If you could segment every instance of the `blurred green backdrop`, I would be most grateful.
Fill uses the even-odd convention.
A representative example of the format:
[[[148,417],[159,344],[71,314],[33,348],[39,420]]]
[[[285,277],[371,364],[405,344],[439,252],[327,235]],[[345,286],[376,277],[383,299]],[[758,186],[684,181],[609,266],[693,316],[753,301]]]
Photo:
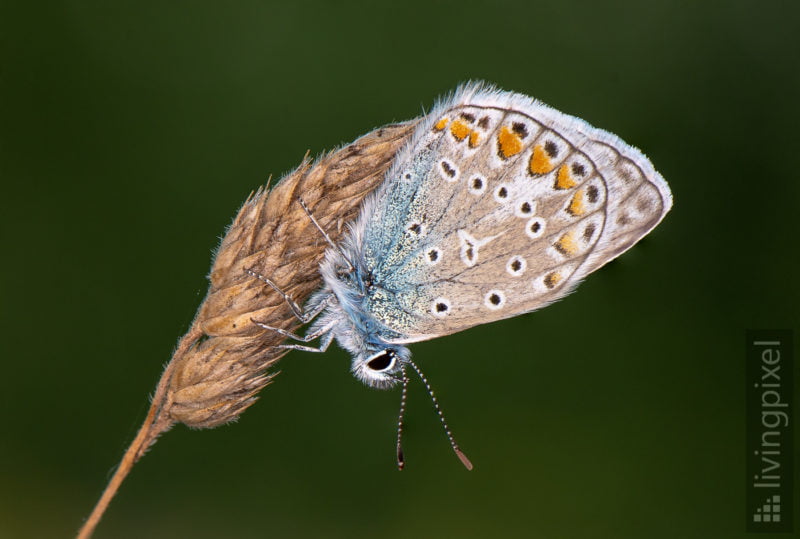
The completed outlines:
[[[394,426],[400,393],[370,391],[351,378],[348,355],[336,348],[323,357],[294,352],[280,363],[281,374],[237,424],[202,433],[176,426],[135,468],[98,528],[97,537],[654,537],[740,537],[744,535],[744,329],[799,327],[797,127],[800,123],[800,13],[795,2],[590,2],[428,2],[272,2],[2,2],[0,79],[2,206],[0,295],[3,423],[0,432],[0,537],[70,537],[88,513],[142,419],[160,371],[204,296],[212,249],[249,191],[296,166],[304,154],[333,148],[383,124],[416,116],[460,81],[477,77],[535,97],[619,135],[646,152],[673,188],[676,206],[657,230],[630,252],[588,279],[574,295],[540,312],[412,347],[437,391],[454,433],[477,468],[469,474],[453,456],[420,383],[411,388],[406,437],[407,471],[394,468]]]

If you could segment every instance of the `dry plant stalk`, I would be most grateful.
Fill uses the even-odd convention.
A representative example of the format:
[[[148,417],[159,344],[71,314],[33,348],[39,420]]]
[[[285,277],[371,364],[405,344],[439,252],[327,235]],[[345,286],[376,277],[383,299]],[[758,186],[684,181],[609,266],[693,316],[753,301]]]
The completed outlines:
[[[179,422],[195,428],[211,428],[233,421],[257,399],[258,392],[270,383],[275,373],[267,372],[286,351],[277,347],[284,339],[278,334],[255,326],[251,319],[293,332],[299,324],[283,298],[263,282],[245,273],[248,268],[268,277],[300,304],[322,284],[318,268],[327,245],[297,201],[300,196],[320,224],[335,240],[340,237],[346,223],[353,219],[363,198],[378,185],[397,151],[405,143],[416,124],[412,121],[380,128],[313,162],[306,158],[296,170],[286,176],[271,190],[260,189],[249,197],[230,226],[217,252],[210,275],[210,288],[188,332],[181,339],[156,388],[148,414],[94,509],[78,533],[79,538],[90,537],[118,488],[133,466],[161,434]]]

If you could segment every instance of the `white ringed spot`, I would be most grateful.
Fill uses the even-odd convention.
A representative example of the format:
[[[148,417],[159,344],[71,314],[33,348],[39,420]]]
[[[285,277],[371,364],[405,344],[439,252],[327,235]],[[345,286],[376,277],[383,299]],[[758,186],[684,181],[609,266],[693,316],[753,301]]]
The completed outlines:
[[[441,261],[442,257],[442,251],[437,247],[432,247],[425,250],[424,255],[424,259],[426,264],[430,266],[436,265]]]
[[[508,184],[499,184],[495,189],[493,195],[495,200],[499,203],[504,204],[508,202],[510,197],[510,190]]]
[[[484,305],[491,310],[498,310],[502,308],[506,303],[506,299],[505,295],[502,291],[498,290],[491,290],[484,296]]]
[[[451,183],[458,181],[459,175],[459,171],[455,164],[450,161],[446,159],[442,159],[439,163],[439,172],[441,177],[446,181]]]
[[[537,239],[541,237],[544,233],[546,227],[546,223],[544,219],[540,217],[534,217],[527,222],[525,226],[525,231],[528,236],[533,239]]]
[[[523,218],[527,218],[533,216],[536,212],[537,205],[536,201],[524,200],[517,202],[514,212],[517,217]]]
[[[527,267],[526,259],[520,256],[516,255],[510,258],[506,265],[506,271],[512,276],[517,277],[523,275]]]
[[[439,297],[432,302],[430,311],[433,316],[437,318],[444,318],[450,314],[451,308],[451,304],[448,299],[443,297]]]
[[[413,236],[420,237],[424,235],[426,231],[426,227],[422,222],[416,221],[411,221],[406,227],[406,231]]]
[[[487,182],[484,176],[478,175],[474,175],[468,182],[468,189],[469,193],[478,196],[484,193],[486,189]]]

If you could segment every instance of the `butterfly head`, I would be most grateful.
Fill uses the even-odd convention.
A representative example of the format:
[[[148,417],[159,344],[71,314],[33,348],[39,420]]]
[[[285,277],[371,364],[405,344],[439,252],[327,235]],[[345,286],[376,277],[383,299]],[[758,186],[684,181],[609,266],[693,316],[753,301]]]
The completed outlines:
[[[404,378],[404,367],[410,356],[409,350],[401,346],[383,346],[382,348],[369,350],[353,358],[352,371],[357,378],[367,385],[380,389],[388,389],[402,382]]]

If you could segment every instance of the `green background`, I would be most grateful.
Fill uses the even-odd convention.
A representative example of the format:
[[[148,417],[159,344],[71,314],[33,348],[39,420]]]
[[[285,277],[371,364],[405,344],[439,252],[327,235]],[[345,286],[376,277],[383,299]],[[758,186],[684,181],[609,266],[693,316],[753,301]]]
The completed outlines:
[[[135,468],[98,528],[97,537],[699,537],[744,537],[744,333],[747,328],[799,328],[798,126],[800,122],[800,13],[795,2],[592,2],[425,2],[101,2],[3,3],[0,13],[0,172],[1,176],[0,373],[0,537],[66,537],[77,531],[145,415],[149,396],[176,341],[187,328],[204,294],[212,249],[249,191],[297,166],[303,155],[336,147],[380,125],[416,116],[461,81],[480,78],[536,98],[611,131],[645,151],[673,189],[676,206],[657,229],[630,252],[589,278],[574,295],[539,312],[411,347],[432,382],[456,436],[476,467],[470,474],[454,458],[420,383],[410,389],[406,439],[407,470],[399,474],[394,467],[394,426],[400,393],[368,390],[350,376],[348,356],[337,348],[322,356],[293,352],[280,363],[281,374],[237,424],[206,432],[174,427]]]

